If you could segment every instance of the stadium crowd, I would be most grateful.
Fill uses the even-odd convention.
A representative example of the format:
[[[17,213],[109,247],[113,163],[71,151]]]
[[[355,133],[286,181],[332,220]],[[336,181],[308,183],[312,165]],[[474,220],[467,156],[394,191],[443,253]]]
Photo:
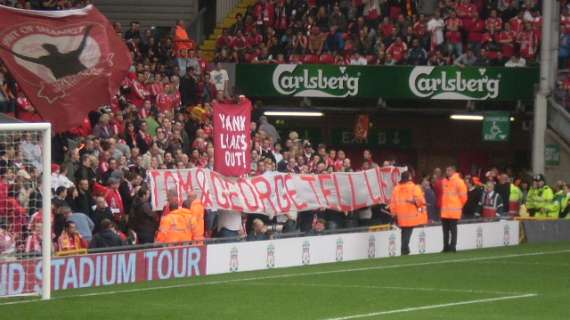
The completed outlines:
[[[63,253],[95,248],[158,242],[201,241],[212,237],[266,239],[275,231],[318,234],[327,229],[370,225],[379,222],[390,222],[385,207],[368,208],[354,212],[317,211],[273,217],[227,211],[212,212],[204,209],[194,193],[182,204],[178,203],[178,196],[169,192],[169,203],[161,213],[152,211],[149,202],[150,195],[146,182],[148,170],[198,167],[212,169],[214,148],[212,138],[211,100],[234,101],[228,75],[219,63],[207,64],[186,32],[183,21],[179,21],[171,35],[161,37],[152,29],[143,29],[134,21],[124,33],[118,24],[115,29],[125,40],[134,58],[134,63],[120,90],[109,105],[89,114],[82,126],[54,137],[52,174],[53,240],[55,250]],[[398,1],[342,1],[338,4],[327,1],[287,1],[260,1],[220,39],[217,61],[244,61],[246,54],[253,54],[252,62],[270,61],[269,54],[280,62],[307,55],[347,59],[358,58],[363,63],[391,60],[404,63],[415,49],[428,52],[419,60],[451,62],[452,56],[467,65],[466,55],[473,54],[478,57],[496,51],[496,57],[521,54],[520,59],[534,59],[535,48],[517,32],[534,38],[540,34],[528,19],[540,19],[536,3],[511,1],[507,7],[483,6],[464,0],[455,6],[453,1],[441,2],[439,10],[448,21],[436,17],[409,16]],[[0,138],[0,254],[23,253],[35,255],[41,248],[41,201],[39,165],[41,161],[41,149],[33,133]],[[300,173],[347,172],[381,166],[406,165],[392,160],[378,164],[371,150],[363,150],[361,166],[356,167],[344,151],[303,139],[295,132],[280,134],[263,115],[252,124],[251,176],[272,171]],[[469,198],[464,210],[464,218],[518,215],[520,205],[524,204],[530,215],[558,218],[567,216],[569,195],[567,184],[558,181],[551,189],[540,176],[528,180],[507,170],[492,169],[483,177],[464,176],[469,188]],[[40,119],[33,107],[3,66],[0,70],[2,110],[28,122]],[[425,192],[430,221],[437,221],[442,194],[443,173],[437,168],[432,174],[415,176]],[[484,34],[506,32],[511,28],[510,51],[490,48],[498,36],[491,35],[490,41],[482,41]],[[63,1],[15,2],[22,7],[62,8],[77,2]],[[429,28],[432,19],[440,19],[438,28]],[[294,40],[307,45],[288,47]],[[479,28],[472,31],[474,18]],[[463,39],[473,45],[463,47]],[[521,26],[512,27],[517,18]]]
[[[236,24],[225,31],[216,44],[216,61],[248,63],[311,63],[369,65],[477,65],[519,67],[536,62],[540,41],[542,20],[539,0],[516,1],[483,1],[479,0],[431,1],[437,5],[433,12],[425,13],[415,8],[417,1],[378,0],[327,1],[260,0],[250,7],[244,15],[238,14]],[[570,17],[566,3],[562,3],[561,33],[565,35],[570,32]]]

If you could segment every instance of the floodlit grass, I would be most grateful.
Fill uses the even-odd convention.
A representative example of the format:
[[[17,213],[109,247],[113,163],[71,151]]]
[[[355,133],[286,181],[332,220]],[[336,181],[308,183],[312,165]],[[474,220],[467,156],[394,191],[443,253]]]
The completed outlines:
[[[348,319],[475,319],[479,320],[510,319],[570,319],[570,242],[543,245],[523,245],[515,247],[488,249],[448,254],[437,254],[379,259],[203,277],[188,279],[56,292],[53,300],[47,301],[0,299],[0,319],[86,319],[154,319],[205,319],[209,320],[228,319],[313,319],[317,320]]]

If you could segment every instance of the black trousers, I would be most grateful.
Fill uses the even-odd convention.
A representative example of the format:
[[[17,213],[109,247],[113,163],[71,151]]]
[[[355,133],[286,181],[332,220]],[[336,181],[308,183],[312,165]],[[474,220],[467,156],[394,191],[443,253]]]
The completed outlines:
[[[444,248],[444,252],[456,252],[457,234],[457,224],[458,220],[454,219],[441,218],[443,233]]]
[[[409,244],[411,236],[413,232],[414,227],[401,227],[401,254],[403,255],[407,255],[410,253]]]

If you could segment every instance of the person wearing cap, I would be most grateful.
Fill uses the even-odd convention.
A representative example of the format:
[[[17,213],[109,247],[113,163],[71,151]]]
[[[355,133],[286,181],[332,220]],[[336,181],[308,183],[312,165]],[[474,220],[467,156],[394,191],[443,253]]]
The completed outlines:
[[[411,181],[411,177],[410,172],[406,171],[401,173],[401,178],[399,184],[395,186],[391,196],[390,207],[390,212],[397,222],[401,230],[401,254],[406,255],[410,254],[409,243],[414,227],[427,223],[426,201],[422,189]]]
[[[51,167],[51,174],[52,190],[56,190],[60,187],[70,188],[74,186],[74,184],[69,179],[66,175],[61,173],[61,169],[59,165],[57,164],[52,164]]]
[[[535,211],[535,216],[543,218],[558,218],[559,213],[555,204],[554,199],[554,194],[553,189],[546,185],[544,175],[541,174],[534,177],[537,186],[534,197],[536,210]]]
[[[446,169],[446,177],[443,181],[442,186],[441,218],[442,224],[444,245],[443,252],[456,252],[457,234],[457,222],[462,218],[462,210],[468,199],[467,192],[467,187],[454,166],[448,166]]]

